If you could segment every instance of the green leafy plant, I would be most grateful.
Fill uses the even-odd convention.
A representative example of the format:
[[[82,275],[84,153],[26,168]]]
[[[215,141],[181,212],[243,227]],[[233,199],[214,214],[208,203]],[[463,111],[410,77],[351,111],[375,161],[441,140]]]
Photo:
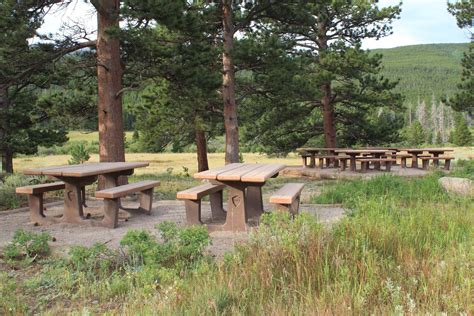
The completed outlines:
[[[67,162],[70,164],[81,164],[89,160],[90,156],[89,151],[84,143],[78,143],[71,147],[70,152],[71,156],[72,156],[70,160]]]
[[[50,248],[48,243],[52,238],[48,232],[44,232],[37,234],[32,232],[28,232],[20,229],[15,232],[12,241],[5,248],[3,254],[5,258],[10,259],[18,259],[40,257],[44,257],[49,254]]]

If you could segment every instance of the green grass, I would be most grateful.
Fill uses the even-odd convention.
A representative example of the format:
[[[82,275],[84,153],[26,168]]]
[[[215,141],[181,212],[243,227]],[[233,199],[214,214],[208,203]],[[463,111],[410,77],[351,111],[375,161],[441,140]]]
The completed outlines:
[[[165,240],[176,240],[165,236],[182,236],[179,247],[173,248],[177,240],[159,247],[150,235],[136,232],[130,234],[125,244],[129,246],[120,251],[112,251],[102,246],[98,248],[85,248],[65,258],[50,258],[26,267],[17,263],[17,271],[12,278],[0,272],[0,313],[78,313],[211,315],[232,314],[248,315],[259,314],[294,315],[305,314],[463,314],[470,314],[474,308],[472,297],[474,273],[472,266],[474,259],[473,247],[474,205],[471,199],[448,195],[439,188],[437,173],[421,179],[407,179],[391,176],[337,183],[324,191],[320,197],[313,197],[314,201],[337,201],[351,206],[351,215],[328,229],[321,226],[310,215],[301,215],[292,220],[285,214],[266,215],[257,231],[253,232],[249,241],[225,256],[223,261],[215,261],[198,252],[200,260],[185,255],[187,247],[205,238],[201,231],[183,233],[168,225],[163,226]],[[334,191],[344,192],[335,198]],[[7,263],[0,261],[0,266],[6,267]]]

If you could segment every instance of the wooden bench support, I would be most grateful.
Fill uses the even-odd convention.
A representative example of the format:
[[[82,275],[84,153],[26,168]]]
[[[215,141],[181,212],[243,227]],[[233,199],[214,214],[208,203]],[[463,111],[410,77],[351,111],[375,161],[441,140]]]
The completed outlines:
[[[159,181],[146,180],[139,182],[115,187],[99,191],[96,192],[96,198],[104,198],[104,217],[102,221],[99,225],[111,228],[116,228],[118,224],[118,213],[120,206],[120,198],[135,192],[140,192],[139,202],[140,204],[138,208],[132,209],[127,208],[125,210],[133,212],[139,212],[151,215],[153,195],[153,188],[160,185]]]
[[[425,171],[426,170],[429,168],[429,161],[432,160],[433,162],[433,166],[435,167],[439,167],[439,161],[441,160],[445,160],[444,168],[445,170],[449,170],[450,168],[450,161],[454,159],[453,157],[420,157],[420,158],[422,161],[422,167]]]
[[[301,192],[304,186],[304,183],[287,183],[270,197],[270,203],[275,204],[278,211],[290,212],[290,214],[294,215],[298,214],[300,199]]]
[[[380,163],[384,163],[385,167],[385,171],[390,172],[391,170],[391,166],[395,159],[383,158],[361,158],[363,159],[359,159],[361,163],[361,172],[366,173],[369,168],[369,164],[372,162],[380,164]],[[375,169],[378,170],[380,169]]]
[[[16,188],[16,194],[28,194],[28,202],[30,213],[30,219],[33,223],[41,225],[58,222],[53,218],[49,218],[45,216],[44,211],[44,206],[43,204],[44,200],[43,196],[45,192],[53,191],[57,190],[61,190],[65,188],[65,184],[62,182],[56,182],[52,183],[48,183],[28,186]]]
[[[226,185],[209,183],[191,188],[177,193],[177,198],[185,201],[186,217],[188,225],[197,225],[202,224],[201,215],[201,199],[205,196],[209,195],[212,215],[212,221],[226,218],[226,213],[223,207],[223,190]]]

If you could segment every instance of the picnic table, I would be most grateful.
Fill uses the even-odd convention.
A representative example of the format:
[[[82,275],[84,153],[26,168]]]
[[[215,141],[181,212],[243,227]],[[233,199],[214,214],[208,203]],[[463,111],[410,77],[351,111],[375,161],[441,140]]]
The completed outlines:
[[[94,225],[94,221],[86,220],[83,210],[84,198],[81,193],[82,187],[94,183],[97,179],[99,175],[104,177],[106,189],[112,188],[118,186],[118,178],[121,176],[127,176],[133,174],[135,168],[145,167],[150,164],[146,162],[110,162],[106,163],[93,163],[74,165],[69,165],[41,168],[24,170],[23,173],[27,175],[38,175],[51,176],[64,182],[65,186],[64,191],[64,212],[61,221],[69,223],[84,224],[84,223]]]
[[[226,185],[229,189],[226,220],[223,225],[208,225],[209,231],[248,231],[248,218],[257,217],[263,213],[263,202],[261,189],[268,179],[278,176],[279,172],[285,168],[285,165],[279,164],[256,164],[234,163],[222,167],[201,172],[195,174],[193,178],[210,180],[212,182],[218,183]]]
[[[356,156],[366,154],[372,155],[376,158],[379,158],[384,155],[391,152],[390,150],[380,149],[339,149],[334,151],[336,152],[334,153],[342,153],[348,155],[350,158],[350,170],[352,171],[356,171]],[[375,168],[376,170],[380,170],[380,163],[375,163]]]
[[[434,157],[438,157],[446,152],[451,152],[455,151],[451,149],[439,148],[410,148],[406,149],[402,149],[400,150],[405,151],[409,154],[412,155],[412,163],[411,167],[414,168],[418,168],[418,157],[424,153],[424,152],[428,152],[429,153]]]
[[[307,153],[311,156],[310,159],[310,167],[314,167],[316,164],[316,155],[320,154],[321,153],[326,153],[330,155],[336,155],[335,151],[342,148],[319,147],[303,147],[301,148],[297,148],[296,150],[300,153]]]

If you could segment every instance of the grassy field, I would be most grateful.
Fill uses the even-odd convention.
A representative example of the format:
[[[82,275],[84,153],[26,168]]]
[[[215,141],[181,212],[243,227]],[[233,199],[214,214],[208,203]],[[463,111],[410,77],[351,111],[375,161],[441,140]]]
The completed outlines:
[[[313,198],[317,202],[331,201],[339,190],[338,201],[351,208],[349,216],[329,229],[319,225],[313,217],[300,215],[292,220],[285,214],[265,215],[257,231],[252,233],[249,241],[218,261],[206,256],[204,249],[210,242],[206,230],[199,227],[179,229],[169,222],[157,227],[163,239],[160,243],[147,231],[130,231],[121,242],[122,250],[111,250],[101,243],[91,248],[73,247],[66,257],[49,255],[46,243],[48,235],[30,236],[20,231],[0,259],[0,314],[8,315],[45,313],[51,315],[68,313],[79,314],[233,315],[370,314],[472,314],[474,307],[472,298],[474,273],[474,205],[471,199],[447,195],[438,184],[438,173],[421,179],[408,179],[387,175],[366,181],[336,182],[326,188],[321,196]]]

